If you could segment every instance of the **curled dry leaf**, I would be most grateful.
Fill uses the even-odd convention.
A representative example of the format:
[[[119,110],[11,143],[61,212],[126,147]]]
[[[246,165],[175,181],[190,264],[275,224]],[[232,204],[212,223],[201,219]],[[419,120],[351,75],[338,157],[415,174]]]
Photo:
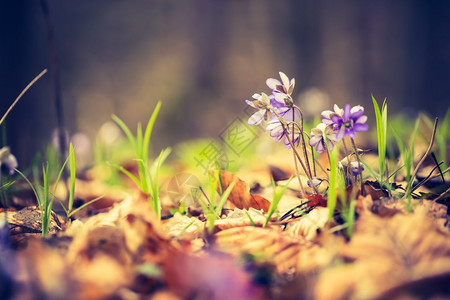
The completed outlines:
[[[409,282],[419,281],[430,278],[450,275],[450,232],[442,232],[434,220],[421,209],[416,209],[415,213],[405,215],[399,214],[387,219],[371,214],[363,214],[357,222],[357,229],[349,244],[343,247],[342,258],[353,263],[337,266],[322,273],[316,286],[315,295],[316,299],[340,299],[344,298],[365,299],[373,299],[379,297],[388,291],[402,285],[407,286]],[[433,294],[433,290],[425,290],[421,292]]]
[[[215,229],[220,231],[226,229],[234,227],[251,226],[253,220],[254,226],[262,226],[265,221],[266,217],[261,210],[257,210],[253,208],[249,208],[248,211],[236,208],[226,216],[228,217],[215,221]]]
[[[287,224],[285,232],[295,236],[300,236],[308,240],[314,240],[318,235],[320,231],[326,224],[328,220],[328,209],[323,207],[317,207],[296,221]]]
[[[74,263],[80,260],[90,260],[100,254],[106,254],[123,264],[129,264],[133,262],[147,261],[158,262],[164,259],[165,257],[173,248],[168,238],[164,233],[159,222],[157,222],[147,202],[137,197],[130,197],[117,204],[109,211],[90,218],[85,224],[81,225],[80,223],[74,224],[78,229],[74,235],[74,239],[69,249],[67,256],[69,262]]]
[[[219,250],[238,256],[244,252],[246,253],[262,255],[268,261],[276,265],[277,272],[284,273],[296,268],[298,264],[298,254],[308,248],[314,247],[314,244],[304,239],[286,235],[279,231],[271,228],[249,227],[237,227],[224,230],[216,234],[216,245]]]
[[[233,206],[242,209],[248,209],[250,208],[261,209],[267,212],[270,206],[270,202],[262,196],[250,193],[250,188],[248,184],[240,179],[235,175],[229,172],[225,171],[221,171],[220,175],[222,184],[222,189],[226,190],[229,185],[233,182],[236,182],[228,198],[229,202],[233,204]]]
[[[185,239],[195,239],[200,237],[203,233],[204,228],[204,224],[205,223],[194,217],[189,217],[185,215],[181,215],[178,211],[174,216],[163,223],[163,227],[167,232],[170,238]]]

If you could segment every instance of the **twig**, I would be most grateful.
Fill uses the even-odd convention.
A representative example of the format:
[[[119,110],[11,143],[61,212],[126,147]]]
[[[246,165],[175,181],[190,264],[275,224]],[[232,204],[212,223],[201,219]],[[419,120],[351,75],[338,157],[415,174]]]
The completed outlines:
[[[427,149],[422,157],[418,163],[411,176],[411,178],[410,183],[409,181],[406,188],[407,192],[410,188],[411,189],[412,182],[416,176],[419,169],[421,165],[430,152],[432,147],[434,143],[435,137],[436,132],[438,123],[438,118],[435,118],[435,120],[432,134],[429,145]],[[405,196],[409,193],[408,192],[404,194],[406,195]]]
[[[439,196],[432,201],[437,201],[441,199],[447,194],[450,192],[450,187]]]
[[[2,124],[6,117],[12,109],[17,103],[21,98],[35,82],[41,78],[47,71],[47,69],[44,69],[41,73],[34,78],[22,91],[19,95],[11,105],[0,120],[0,125]]]
[[[418,188],[423,185],[430,180],[434,171],[439,168],[439,172],[440,170],[439,165],[443,163],[444,162],[441,162],[433,168],[429,174],[421,181],[411,188],[411,192],[413,192]],[[442,172],[441,171],[438,175],[442,174],[442,178],[443,176]]]
[[[436,157],[434,153],[435,152],[431,152],[431,155],[437,167],[442,179],[443,183],[445,183],[445,179],[443,174],[440,168],[440,164],[444,162],[438,163],[438,162]]]

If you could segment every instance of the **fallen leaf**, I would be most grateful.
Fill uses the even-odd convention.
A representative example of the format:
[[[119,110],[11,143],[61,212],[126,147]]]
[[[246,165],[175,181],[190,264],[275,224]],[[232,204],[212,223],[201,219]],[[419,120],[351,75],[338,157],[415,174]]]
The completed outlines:
[[[178,211],[174,216],[163,223],[163,227],[166,231],[169,237],[179,239],[194,239],[199,238],[203,233],[205,224],[197,218],[193,217],[189,217],[185,215],[181,215]]]
[[[311,211],[297,220],[297,221],[286,224],[285,232],[291,234],[295,236],[300,236],[308,240],[314,240],[318,235],[321,229],[324,228],[327,223],[328,219],[328,208],[322,207],[317,207]]]
[[[229,185],[233,182],[236,182],[228,198],[229,202],[239,209],[248,209],[252,207],[256,209],[261,209],[267,212],[270,206],[270,202],[262,196],[250,193],[250,188],[248,184],[240,179],[235,175],[229,172],[225,171],[221,171],[220,175],[222,184],[222,189],[226,190]]]
[[[293,236],[285,234],[277,229],[271,228],[248,227],[236,227],[224,230],[215,235],[216,246],[218,250],[238,256],[244,253],[254,254],[274,264],[278,272],[285,273],[294,269],[298,266],[298,257],[299,253],[310,247],[314,247],[315,245],[303,238]]]
[[[261,226],[264,224],[266,217],[261,211],[253,208],[249,208],[249,210],[243,210],[236,208],[225,217],[225,218],[217,220],[215,223],[215,229],[218,231],[230,228],[235,227],[251,226],[253,220],[254,226]]]
[[[361,215],[356,224],[356,230],[351,240],[342,250],[342,258],[349,263],[337,265],[333,268],[327,270],[322,273],[315,288],[315,299],[340,299],[344,298],[363,299],[375,299],[387,295],[398,287],[407,285],[411,282],[418,282],[432,278],[438,278],[450,275],[450,235],[448,231],[444,232],[440,230],[434,219],[428,215],[425,209],[418,209],[412,214],[397,214],[390,218],[384,218],[368,213]],[[425,290],[428,295],[434,291]]]

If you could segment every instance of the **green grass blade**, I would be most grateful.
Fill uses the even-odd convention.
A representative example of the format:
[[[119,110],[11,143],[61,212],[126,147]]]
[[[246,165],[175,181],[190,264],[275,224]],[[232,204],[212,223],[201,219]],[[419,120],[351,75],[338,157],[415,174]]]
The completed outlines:
[[[158,101],[158,102],[147,124],[144,135],[143,146],[143,158],[147,159],[148,158],[149,146],[154,125],[155,122],[160,110],[161,105],[161,101]]]
[[[136,140],[134,136],[127,125],[118,117],[116,115],[112,115],[112,118],[118,125],[126,135],[134,150],[135,148],[136,150]]]
[[[133,174],[124,168],[122,166],[110,163],[107,164],[117,169],[123,173],[127,176],[140,188],[141,188],[140,182],[138,178]]]
[[[69,218],[74,214],[76,213],[87,206],[103,198],[105,196],[103,195],[98,197],[97,197],[92,200],[91,200],[86,203],[85,203],[79,207],[69,212],[67,216]]]
[[[69,150],[69,156],[70,176],[70,185],[69,196],[68,209],[69,213],[72,210],[73,206],[75,192],[76,174],[76,164],[75,160],[74,149],[72,143],[70,143]]]
[[[384,171],[385,163],[386,139],[386,128],[383,128],[383,120],[386,119],[385,123],[387,123],[387,110],[383,110],[386,106],[386,99],[382,106],[383,112],[380,111],[380,108],[376,100],[372,94],[372,99],[376,118],[377,140],[378,147],[379,169],[379,182],[383,181],[383,177],[385,170]]]
[[[43,203],[42,202],[40,196],[35,187],[31,182],[22,172],[17,169],[14,169],[29,185],[33,192],[37,200],[39,208],[40,207],[41,207]]]
[[[147,161],[147,157],[144,157],[143,154],[143,137],[142,126],[140,122],[137,124],[136,139],[136,146],[135,151],[138,159],[141,159],[145,161],[145,162]]]
[[[335,208],[336,208],[337,196],[338,180],[337,176],[338,176],[337,168],[338,156],[339,151],[337,145],[335,145],[334,149],[331,151],[330,160],[329,186],[328,193],[328,198],[327,202],[328,208],[328,218],[330,221],[333,217]]]
[[[44,208],[44,212],[42,215],[42,234],[43,236],[47,235],[49,227],[50,218],[52,201],[50,201],[49,188],[48,172],[49,168],[48,169],[48,163],[45,168],[44,165],[42,169],[43,175],[43,191],[44,205],[43,210]],[[49,209],[50,206],[50,211]]]
[[[286,191],[290,183],[294,177],[292,175],[287,182],[278,193],[276,190],[276,187],[273,179],[272,178],[273,197],[272,201],[268,210],[267,214],[263,227],[266,227],[272,216],[278,207],[278,205],[282,197]]]
[[[249,211],[245,210],[244,211],[249,219],[252,226],[255,227],[256,227],[256,224],[249,213],[247,212]]]
[[[227,188],[223,194],[221,196],[219,203],[215,209],[216,217],[219,218],[221,214],[223,206],[224,206],[232,190],[236,183],[236,181],[233,181]]]

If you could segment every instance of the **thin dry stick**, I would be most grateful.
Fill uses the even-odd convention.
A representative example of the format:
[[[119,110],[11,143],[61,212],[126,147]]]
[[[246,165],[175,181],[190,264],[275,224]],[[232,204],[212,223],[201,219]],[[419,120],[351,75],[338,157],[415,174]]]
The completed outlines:
[[[449,188],[445,191],[439,196],[432,201],[438,201],[444,197],[444,196],[450,192],[450,188]]]
[[[442,171],[439,173],[434,175],[430,175],[435,171],[437,167],[436,165],[428,177],[423,180],[415,186],[412,188],[412,192],[427,182],[438,177],[445,176],[443,175],[449,171],[450,171],[450,167],[449,167],[443,171]]]
[[[17,103],[21,98],[35,82],[41,78],[47,71],[47,69],[44,69],[41,73],[34,78],[22,91],[19,95],[11,105],[0,120],[0,125],[2,124],[6,117],[12,109]]]
[[[294,105],[294,109],[297,109],[299,112],[301,116],[300,117],[300,133],[302,141],[302,148],[305,159],[306,165],[309,172],[309,176],[312,178],[311,168],[310,166],[309,159],[307,154],[305,141],[304,136],[303,127],[303,114],[301,110],[298,106]]]
[[[294,159],[294,163],[296,172],[296,176],[297,176],[302,195],[301,196],[305,195],[305,191],[299,175],[298,166],[295,155],[294,151],[293,153]],[[292,122],[292,141],[294,141],[295,137],[295,126],[296,122]],[[295,115],[294,117],[295,112],[293,110],[293,120],[295,120]]]
[[[365,196],[364,184],[363,180],[361,167],[362,165],[358,152],[358,150],[356,147],[356,145],[353,138],[351,138],[352,143],[355,153],[358,163],[358,168],[360,177],[361,185],[361,195],[364,196]],[[350,166],[350,160],[349,162],[349,168]]]
[[[430,152],[432,147],[434,143],[435,137],[436,132],[438,123],[438,118],[435,118],[435,120],[432,134],[429,145],[427,149],[422,157],[418,163],[411,176],[411,178],[410,182],[408,182],[406,189],[407,191],[412,188],[411,187],[413,180],[416,176],[419,169],[421,165]],[[407,194],[408,193],[405,193],[405,198]]]

